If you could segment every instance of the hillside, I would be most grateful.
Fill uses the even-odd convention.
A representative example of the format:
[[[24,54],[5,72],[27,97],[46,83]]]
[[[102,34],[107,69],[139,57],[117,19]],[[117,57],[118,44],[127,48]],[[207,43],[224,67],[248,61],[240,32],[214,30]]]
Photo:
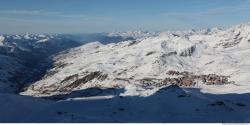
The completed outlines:
[[[134,88],[146,90],[155,89],[159,89],[170,84],[177,84],[186,87],[191,87],[200,88],[203,92],[218,93],[244,93],[249,92],[249,80],[248,76],[250,67],[248,54],[250,53],[250,24],[242,24],[223,30],[217,29],[213,29],[205,31],[179,32],[164,32],[148,37],[141,37],[135,40],[130,40],[122,42],[104,45],[98,42],[93,42],[70,50],[59,54],[53,58],[54,61],[53,66],[42,79],[36,82],[28,88],[28,90],[22,94],[28,95],[41,96],[53,95],[67,93],[77,90],[85,89],[94,87],[113,88],[125,88],[132,85]]]

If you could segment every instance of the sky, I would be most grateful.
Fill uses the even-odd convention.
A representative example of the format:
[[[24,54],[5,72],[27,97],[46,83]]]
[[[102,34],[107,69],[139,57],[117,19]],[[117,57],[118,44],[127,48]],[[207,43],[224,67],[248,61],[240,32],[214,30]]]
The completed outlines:
[[[125,31],[139,30],[148,31],[161,31],[178,30],[199,29],[215,27],[226,27],[241,23],[245,23],[250,21],[250,0],[0,0],[0,33],[91,33]]]

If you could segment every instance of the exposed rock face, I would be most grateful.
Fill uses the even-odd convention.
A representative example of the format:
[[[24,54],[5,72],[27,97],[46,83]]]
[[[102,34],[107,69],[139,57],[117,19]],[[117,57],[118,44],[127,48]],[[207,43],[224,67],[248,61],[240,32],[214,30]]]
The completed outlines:
[[[150,51],[152,52],[148,52],[145,56],[148,56],[155,53],[154,51]]]
[[[195,50],[196,46],[190,46],[192,47],[188,48],[182,52],[181,51],[180,56],[186,56],[184,57],[188,56],[191,56]]]
[[[73,82],[72,82],[69,84],[59,89],[59,91],[71,91],[75,88],[76,88],[81,85],[86,83],[94,79],[100,80],[101,81],[105,80],[108,76],[107,74],[101,74],[103,73],[96,71],[98,72],[92,72],[85,76],[81,78],[80,77],[79,79],[77,74],[73,76],[68,76],[71,78],[66,77],[68,78],[66,81],[69,82],[74,80],[71,80],[71,79],[76,77],[76,80]],[[64,79],[61,83],[65,82],[65,80]]]
[[[71,92],[76,89],[88,82],[95,79],[96,80],[102,81],[106,79],[108,76],[107,74],[103,74],[102,72],[97,71],[95,72],[86,72],[86,75],[82,76],[80,76],[77,74],[72,75],[67,77],[60,82],[61,83],[53,84],[48,86],[44,86],[36,88],[35,89],[33,85],[31,85],[31,89],[34,91],[41,92],[39,93],[45,94],[49,94],[53,92],[55,93],[58,92],[65,92],[63,93]]]

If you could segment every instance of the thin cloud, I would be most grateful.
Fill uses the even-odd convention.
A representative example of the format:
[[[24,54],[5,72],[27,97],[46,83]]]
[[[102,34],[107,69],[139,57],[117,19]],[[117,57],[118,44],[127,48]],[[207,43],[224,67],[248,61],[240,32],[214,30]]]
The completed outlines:
[[[86,16],[82,14],[69,14],[61,12],[51,11],[35,10],[2,10],[1,12],[0,10],[0,14],[16,15],[32,16],[41,16],[54,17],[69,18],[86,18]]]
[[[224,14],[229,14],[233,13],[238,12],[250,11],[250,0],[247,0],[247,2],[243,4],[236,6],[238,5],[234,6],[226,6],[217,8],[213,8],[198,12],[170,12],[160,14],[163,16],[174,17],[179,17],[177,18],[184,17],[182,18],[189,17],[193,17],[191,18],[200,17],[210,16]]]
[[[218,14],[227,13],[238,12],[250,10],[250,5],[248,4],[244,5],[238,6],[228,6],[219,8],[215,8],[207,10],[208,11],[204,13],[206,14]]]

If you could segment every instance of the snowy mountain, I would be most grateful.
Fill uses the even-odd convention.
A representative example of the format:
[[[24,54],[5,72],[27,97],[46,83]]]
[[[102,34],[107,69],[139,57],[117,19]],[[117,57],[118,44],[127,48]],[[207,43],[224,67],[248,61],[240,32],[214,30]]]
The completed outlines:
[[[67,49],[98,40],[104,44],[107,44],[111,42],[117,42],[130,39],[134,39],[141,35],[146,33],[141,32],[137,35],[128,35],[134,33],[129,31],[128,33],[124,33],[120,35],[119,34],[113,35],[108,34],[110,33],[90,34],[81,35],[59,34],[53,34],[55,35],[47,34],[27,34],[29,33],[24,34],[4,35],[0,35],[0,60],[1,58],[0,65],[0,92],[6,92],[10,93],[22,91],[18,89],[24,88],[27,85],[31,84],[35,81],[39,80],[46,72],[46,70],[50,68],[53,62],[51,58],[53,55]],[[125,36],[124,34],[129,34]]]
[[[176,84],[187,87],[199,87],[203,92],[220,93],[244,93],[250,91],[248,84],[250,80],[248,77],[250,66],[248,55],[250,51],[250,24],[241,24],[225,30],[214,29],[203,31],[179,32],[165,32],[143,37],[140,37],[134,40],[130,40],[121,42],[104,45],[99,42],[93,42],[70,50],[62,53],[54,57],[54,61],[53,68],[40,80],[31,85],[23,94],[27,95],[44,96],[61,94],[65,93],[69,93],[73,91],[95,87],[114,88],[126,88],[129,86],[135,89],[132,95],[143,95],[147,96],[154,93],[150,91],[153,87],[155,91],[171,84]]]
[[[44,67],[43,65],[43,69],[37,68],[46,63],[47,67],[49,65],[48,58],[52,55],[68,48],[79,46],[80,44],[76,42],[69,39],[66,39],[60,36],[54,35],[23,34],[19,35],[1,35],[0,40],[0,78],[0,92],[9,92],[11,93],[19,91],[18,89],[26,82],[31,82],[37,79],[35,76],[39,78],[41,73],[46,71],[46,67]]]
[[[158,33],[152,32],[134,31],[130,31],[126,32],[117,32],[105,33],[101,33],[83,34],[65,34],[64,37],[77,41],[79,41],[81,43],[86,43],[93,42],[97,41],[103,44],[116,43],[129,40],[133,40],[145,37],[149,37],[155,35],[159,34]]]
[[[226,29],[215,28],[196,31],[194,30],[169,32],[145,32],[139,31],[106,33],[82,35],[48,35],[34,34],[12,35],[0,35],[0,104],[0,122],[249,122],[250,108],[250,87],[249,83],[250,65],[250,23],[233,26],[233,27]],[[12,94],[16,92],[19,94]]]

